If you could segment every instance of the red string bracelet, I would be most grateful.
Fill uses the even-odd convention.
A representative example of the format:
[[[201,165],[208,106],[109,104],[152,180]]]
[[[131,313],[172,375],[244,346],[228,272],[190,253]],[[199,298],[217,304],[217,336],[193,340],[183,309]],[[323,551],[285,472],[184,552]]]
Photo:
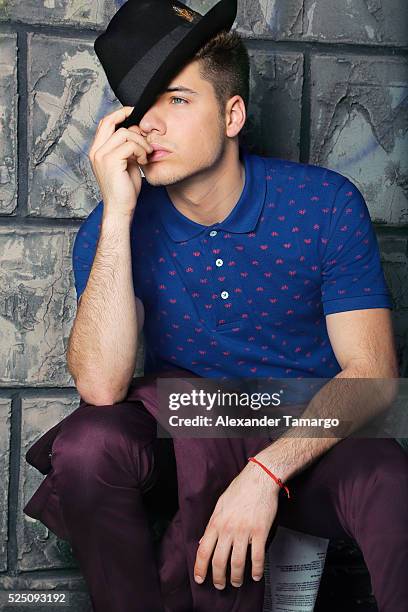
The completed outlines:
[[[290,499],[290,495],[288,487],[284,485],[280,478],[278,478],[265,466],[254,457],[249,457],[248,460],[256,463],[262,467],[268,474],[279,486],[280,487],[285,490],[286,493],[288,498]]]

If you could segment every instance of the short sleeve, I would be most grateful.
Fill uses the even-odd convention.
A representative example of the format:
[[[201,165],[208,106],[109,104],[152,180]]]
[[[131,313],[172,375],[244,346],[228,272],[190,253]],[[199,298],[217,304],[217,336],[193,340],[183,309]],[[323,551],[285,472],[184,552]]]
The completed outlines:
[[[331,220],[328,239],[322,263],[322,283],[321,290],[323,310],[325,315],[345,311],[369,308],[392,308],[392,299],[384,275],[380,259],[380,254],[377,239],[367,206],[361,193],[355,185],[346,178],[337,191],[331,211]]]
[[[76,235],[73,248],[72,259],[73,268],[75,283],[75,287],[78,301],[86,286],[90,273],[95,255],[100,232],[103,209],[103,201],[100,201],[96,207],[91,212],[88,216],[82,223]]]

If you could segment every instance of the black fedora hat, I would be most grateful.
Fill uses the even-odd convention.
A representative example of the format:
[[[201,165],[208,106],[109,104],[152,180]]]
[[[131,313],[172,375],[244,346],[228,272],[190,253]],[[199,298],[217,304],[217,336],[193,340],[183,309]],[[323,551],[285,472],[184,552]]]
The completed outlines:
[[[109,83],[118,100],[125,106],[135,106],[131,113],[117,128],[138,124],[158,95],[201,46],[222,30],[230,30],[234,22],[237,11],[237,0],[221,0],[203,16],[177,0],[129,0],[123,4],[110,21],[105,31],[95,39],[94,48],[105,72]]]

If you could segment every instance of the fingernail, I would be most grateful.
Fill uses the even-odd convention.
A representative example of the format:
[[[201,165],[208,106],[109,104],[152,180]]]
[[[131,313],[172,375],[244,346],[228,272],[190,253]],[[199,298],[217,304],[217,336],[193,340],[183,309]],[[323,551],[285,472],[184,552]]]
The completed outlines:
[[[225,588],[223,587],[226,585],[214,583],[214,585],[217,589],[221,590]]]
[[[257,581],[261,580],[262,576],[253,576],[253,580]]]
[[[195,575],[195,580],[196,582],[201,584],[202,582],[203,584],[203,578],[201,576],[197,575]]]
[[[232,580],[231,584],[235,587],[238,587],[242,586],[242,581],[241,583],[233,582]]]

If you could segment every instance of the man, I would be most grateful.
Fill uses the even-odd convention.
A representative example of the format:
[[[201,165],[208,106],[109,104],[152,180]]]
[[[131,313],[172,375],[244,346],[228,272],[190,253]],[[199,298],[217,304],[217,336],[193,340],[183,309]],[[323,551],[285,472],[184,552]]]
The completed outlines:
[[[70,540],[88,585],[95,611],[262,610],[264,554],[276,522],[324,537],[355,538],[366,559],[379,607],[382,612],[403,612],[407,600],[408,538],[406,503],[408,496],[407,458],[394,440],[283,437],[274,441],[175,441],[180,506],[162,542],[157,573],[142,498],[157,478],[153,420],[130,385],[135,367],[138,331],[144,330],[146,346],[145,378],[178,370],[202,377],[258,376],[271,378],[349,378],[392,379],[398,376],[390,313],[391,303],[381,268],[376,240],[365,203],[358,189],[344,176],[325,168],[248,154],[238,141],[246,116],[248,76],[245,47],[236,34],[221,33],[208,42],[171,82],[135,126],[114,131],[133,109],[126,106],[106,116],[99,124],[89,156],[104,197],[80,227],[74,246],[73,259],[79,308],[69,342],[68,365],[82,399],[80,406],[65,422],[53,444],[53,493],[49,500],[61,533]],[[320,391],[312,411],[359,418],[358,398],[344,386],[340,398],[330,383]],[[295,501],[278,496],[281,489],[259,466],[245,460],[250,452],[295,492]],[[35,515],[52,526],[51,512]]]

